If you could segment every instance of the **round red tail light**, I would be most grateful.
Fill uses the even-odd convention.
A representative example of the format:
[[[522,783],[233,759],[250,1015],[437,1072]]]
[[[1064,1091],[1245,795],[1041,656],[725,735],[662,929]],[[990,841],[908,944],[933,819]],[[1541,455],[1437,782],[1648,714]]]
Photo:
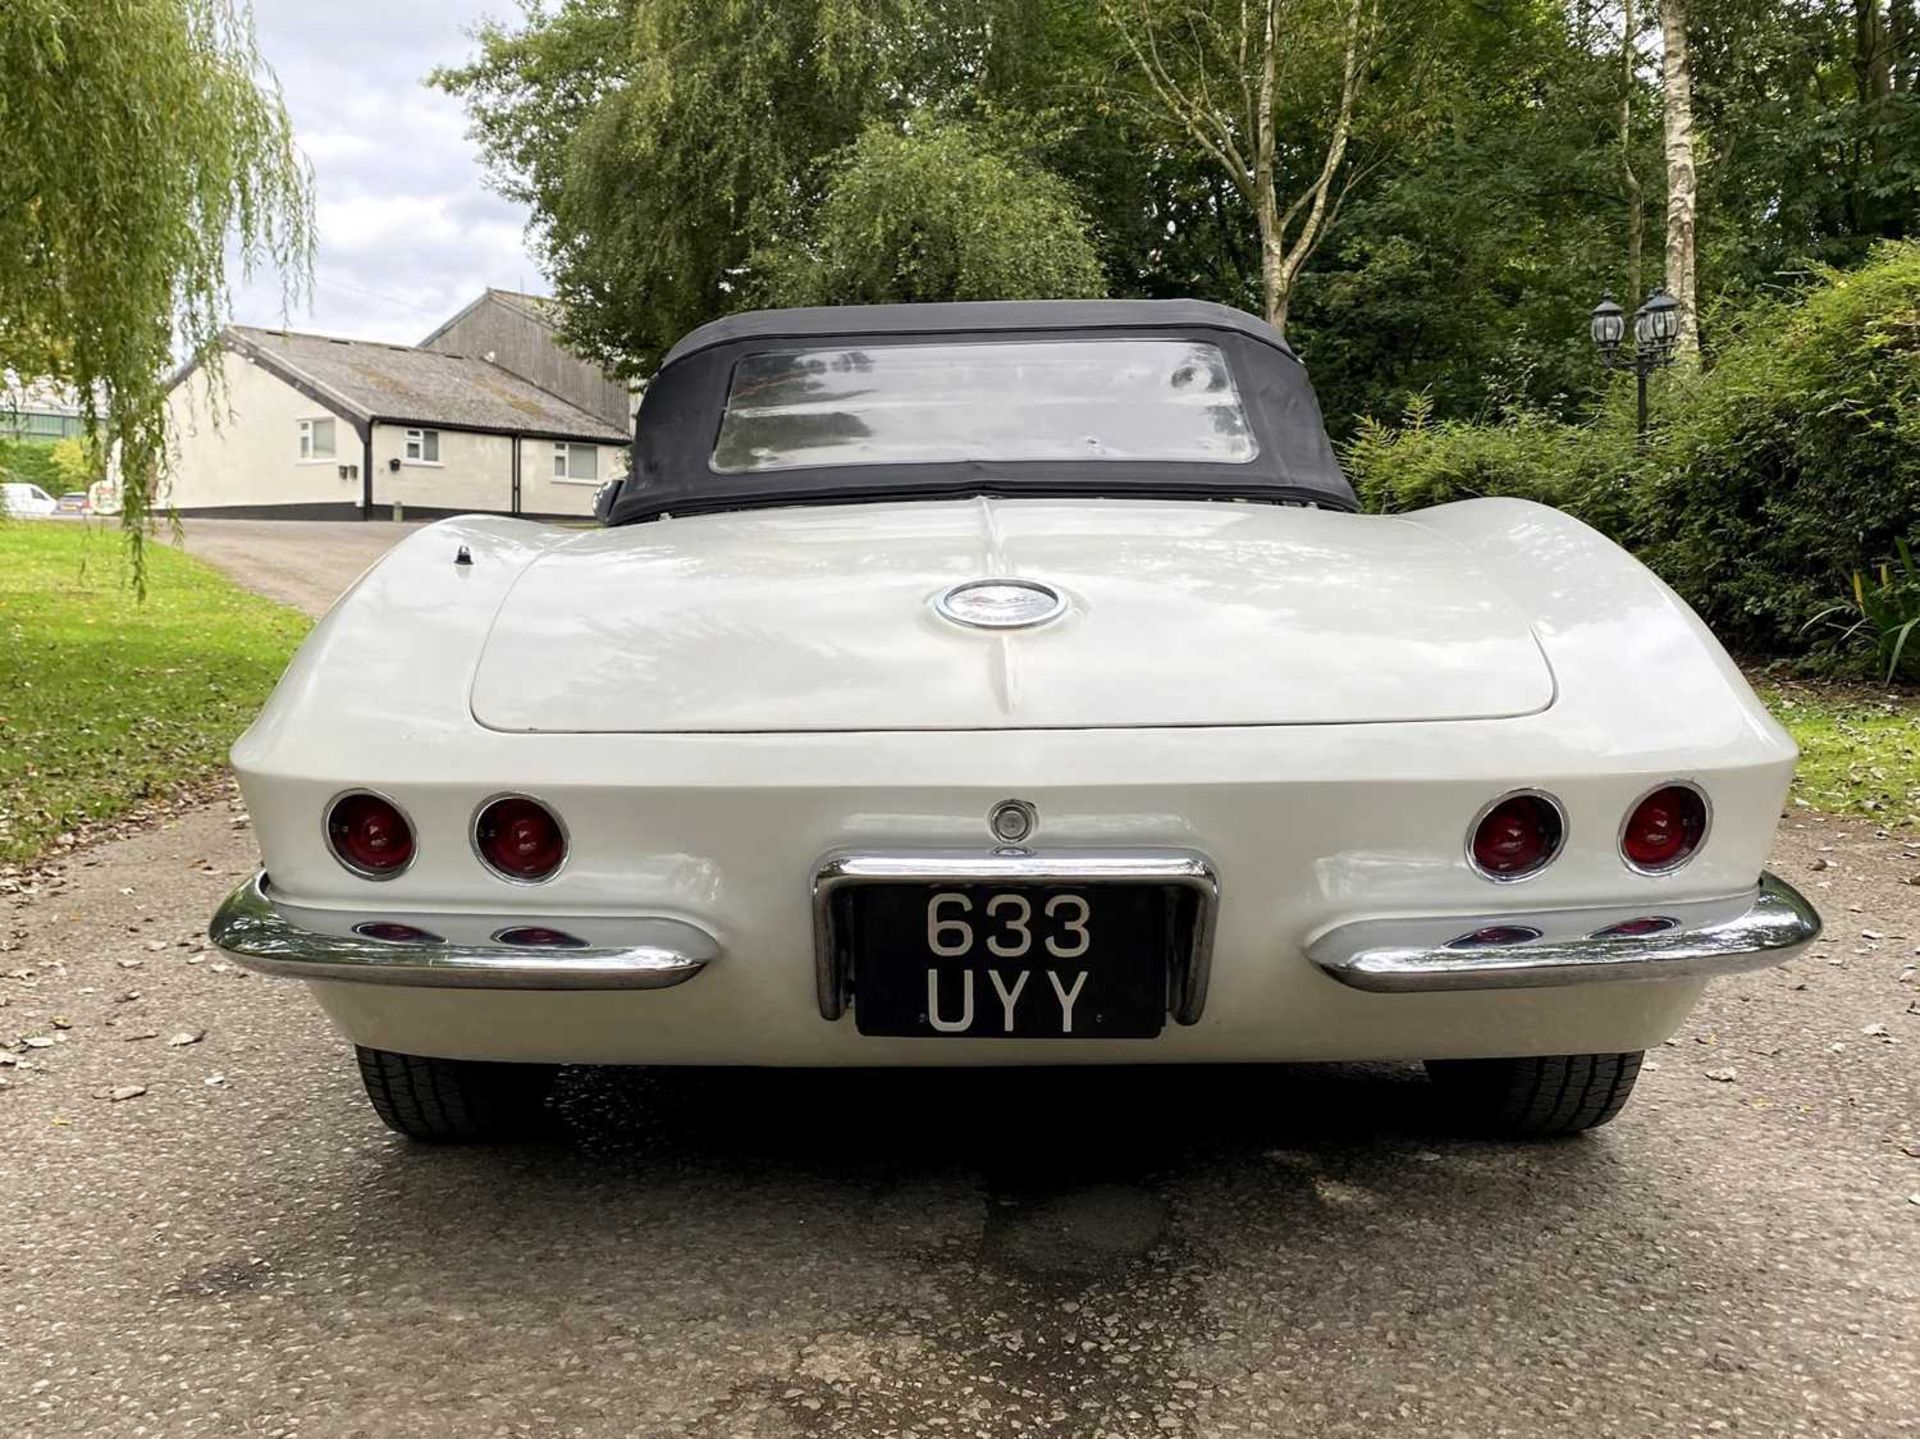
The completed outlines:
[[[1486,877],[1500,882],[1521,879],[1541,870],[1557,856],[1564,840],[1565,825],[1559,805],[1544,794],[1528,792],[1506,796],[1492,805],[1475,824],[1469,840],[1469,858],[1474,868]]]
[[[506,796],[488,802],[475,819],[474,845],[485,864],[508,879],[527,883],[543,881],[558,871],[567,854],[566,835],[557,817],[539,802],[524,796]]]
[[[1669,785],[1656,790],[1638,802],[1627,818],[1620,837],[1621,854],[1630,867],[1644,873],[1662,873],[1679,867],[1691,857],[1704,839],[1708,823],[1708,809],[1702,793],[1688,785]]]
[[[342,795],[329,809],[326,826],[330,845],[339,861],[355,874],[374,879],[391,879],[404,871],[411,864],[415,851],[414,831],[404,814],[390,801],[365,791]]]

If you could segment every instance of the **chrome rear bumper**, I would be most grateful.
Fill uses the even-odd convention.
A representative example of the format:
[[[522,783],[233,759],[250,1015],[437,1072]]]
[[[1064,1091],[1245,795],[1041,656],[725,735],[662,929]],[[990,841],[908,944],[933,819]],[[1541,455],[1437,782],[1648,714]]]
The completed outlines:
[[[1673,928],[1649,935],[1603,937],[1589,931],[1556,939],[1555,930],[1593,931],[1621,918],[1620,909],[1535,915],[1362,921],[1332,929],[1309,944],[1308,954],[1324,972],[1345,984],[1368,991],[1392,993],[1549,986],[1609,981],[1710,977],[1778,965],[1820,934],[1821,920],[1809,902],[1780,878],[1764,872],[1755,890],[1725,901],[1673,906],[1685,916]],[[1458,947],[1463,932],[1517,924],[1538,927],[1546,937],[1478,947]],[[1666,912],[1654,904],[1648,913]]]
[[[719,943],[699,927],[676,920],[652,917],[621,922],[621,928],[634,934],[632,942],[563,949],[484,942],[389,942],[351,933],[351,920],[341,919],[347,933],[328,932],[290,916],[289,910],[305,919],[315,912],[275,905],[264,872],[259,872],[229,895],[208,927],[212,943],[243,966],[264,973],[312,979],[423,986],[543,990],[659,989],[686,982],[720,955]]]
[[[1322,971],[1350,987],[1385,993],[1536,987],[1614,981],[1708,977],[1774,966],[1819,935],[1822,921],[1807,900],[1777,876],[1764,873],[1755,889],[1730,899],[1673,906],[1681,921],[1665,932],[1631,937],[1555,936],[1555,932],[1601,926],[1622,917],[1620,908],[1535,915],[1369,920],[1339,926],[1312,940],[1307,954]],[[422,986],[547,990],[655,989],[684,983],[721,955],[718,941],[696,925],[663,917],[620,920],[622,941],[564,950],[486,942],[396,943],[352,934],[350,918],[274,902],[263,871],[237,888],[220,907],[208,929],[215,946],[248,969],[300,978]],[[827,902],[833,890],[847,883],[900,881],[903,868],[924,879],[926,855],[899,866],[867,855],[863,864],[844,857],[815,876],[822,1012],[844,1010],[846,976],[837,964]],[[1129,856],[1127,878],[1191,884],[1205,899],[1193,955],[1174,989],[1176,1017],[1190,1024],[1204,1002],[1216,886],[1211,871],[1194,856],[1168,854],[1165,866],[1140,873],[1141,855]],[[1537,925],[1547,938],[1462,949],[1452,943],[1464,931],[1518,923]],[[960,867],[957,879],[1007,878],[990,864]],[[1075,881],[1119,878],[1078,871]],[[345,933],[319,928],[321,922],[340,922]]]

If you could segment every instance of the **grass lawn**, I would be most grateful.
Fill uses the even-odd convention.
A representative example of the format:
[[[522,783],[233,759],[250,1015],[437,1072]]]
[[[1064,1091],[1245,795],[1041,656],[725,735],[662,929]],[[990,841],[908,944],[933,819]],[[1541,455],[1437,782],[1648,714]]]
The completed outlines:
[[[210,567],[159,541],[147,545],[148,599],[140,604],[129,589],[119,532],[76,522],[0,521],[0,864],[33,858],[82,821],[109,819],[212,776],[223,765],[228,748],[254,715],[311,623],[304,615],[244,591]]]
[[[1756,690],[1797,741],[1802,751],[1793,792],[1795,800],[1822,812],[1869,814],[1886,826],[1920,824],[1920,695],[1857,685],[1818,684],[1756,679]]]

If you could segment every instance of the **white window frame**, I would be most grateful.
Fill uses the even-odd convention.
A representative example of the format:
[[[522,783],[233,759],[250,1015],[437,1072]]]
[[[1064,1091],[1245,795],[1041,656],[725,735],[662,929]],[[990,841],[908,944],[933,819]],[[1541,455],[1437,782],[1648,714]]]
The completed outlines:
[[[599,485],[599,445],[563,441],[554,443],[553,464],[553,479],[559,483]],[[573,464],[575,451],[584,451],[589,456],[591,473],[586,475],[575,474]]]
[[[403,449],[405,464],[438,467],[443,463],[440,459],[440,430],[432,428],[410,428],[405,431]],[[426,452],[431,447],[431,456]]]
[[[297,454],[300,462],[310,464],[334,464],[337,460],[337,422],[335,416],[301,418],[297,423]],[[328,448],[322,453],[315,444],[316,427],[322,425],[327,426]]]

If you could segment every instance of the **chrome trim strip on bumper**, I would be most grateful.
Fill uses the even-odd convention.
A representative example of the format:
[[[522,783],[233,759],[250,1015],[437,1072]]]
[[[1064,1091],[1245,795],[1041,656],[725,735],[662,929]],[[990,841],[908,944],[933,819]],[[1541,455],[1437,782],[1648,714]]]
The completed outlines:
[[[644,942],[565,949],[462,942],[392,943],[356,935],[327,933],[293,921],[277,907],[269,892],[267,876],[262,870],[236,889],[218,909],[208,929],[214,945],[243,966],[264,973],[302,978],[421,986],[543,990],[663,989],[687,981],[720,955],[719,944],[702,929],[679,920],[649,918],[631,922],[649,936]],[[388,915],[341,916],[343,925]]]
[[[853,997],[852,957],[842,947],[834,930],[833,897],[848,887],[877,884],[1013,883],[1082,886],[1125,884],[1164,885],[1192,890],[1197,900],[1190,950],[1170,957],[1169,1011],[1177,1023],[1190,1026],[1199,1020],[1206,1000],[1220,887],[1210,860],[1193,851],[1170,849],[1120,850],[1030,850],[1010,847],[996,850],[935,850],[880,852],[839,852],[826,856],[813,871],[812,896],[818,1005],[823,1019],[839,1020]]]
[[[1335,928],[1308,945],[1308,956],[1332,978],[1366,991],[1393,993],[1547,986],[1593,982],[1704,977],[1747,971],[1781,963],[1820,934],[1821,919],[1808,901],[1779,877],[1763,872],[1756,889],[1720,907],[1719,916],[1645,936],[1550,938],[1478,948],[1450,948],[1447,940],[1474,929],[1511,923],[1503,916],[1437,918],[1419,921],[1364,921]],[[1387,926],[1405,927],[1409,922],[1446,937],[1427,943],[1384,942]],[[1647,913],[1677,908],[1649,900]],[[1606,912],[1618,920],[1621,905]]]

